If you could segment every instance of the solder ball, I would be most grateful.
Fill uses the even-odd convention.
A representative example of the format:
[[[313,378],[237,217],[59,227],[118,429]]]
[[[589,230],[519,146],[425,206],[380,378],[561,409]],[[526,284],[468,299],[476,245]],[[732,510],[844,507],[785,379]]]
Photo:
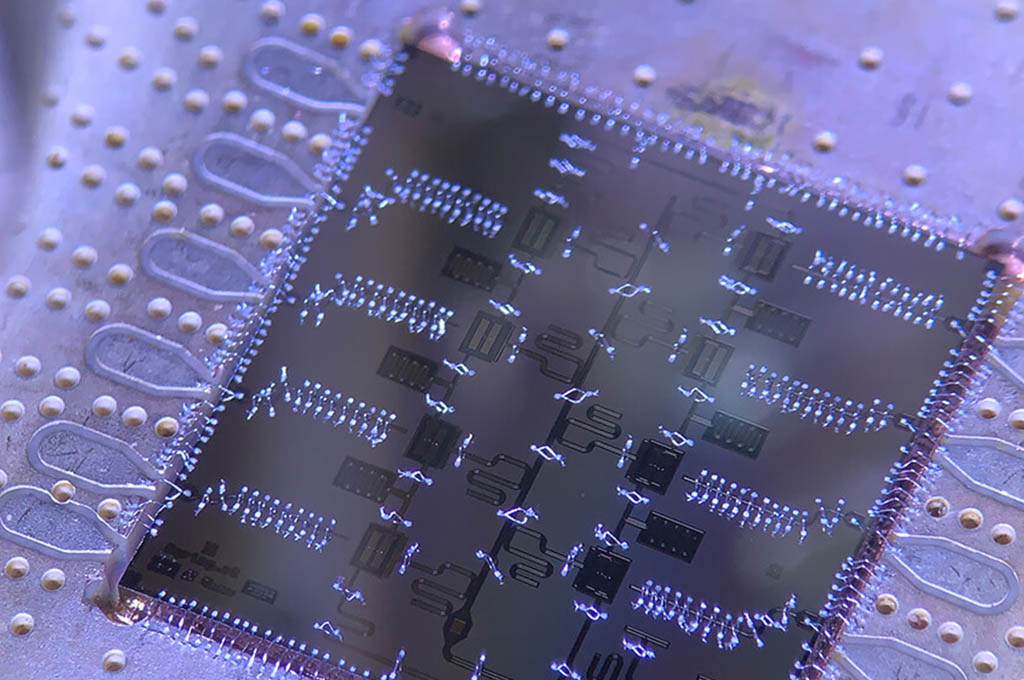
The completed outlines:
[[[104,417],[109,416],[117,410],[117,402],[111,395],[101,395],[96,397],[92,403],[92,412],[99,417]]]
[[[40,234],[37,240],[37,245],[42,249],[46,251],[53,251],[58,247],[62,240],[62,232],[58,229],[50,227],[43,230]]]
[[[63,26],[67,28],[73,26],[75,22],[75,14],[73,8],[66,6],[59,9],[57,13],[57,21]]]
[[[260,15],[263,20],[268,23],[273,23],[279,20],[285,14],[285,7],[283,3],[278,0],[268,0],[261,5]]]
[[[84,312],[86,319],[93,322],[97,322],[105,320],[111,312],[111,306],[107,301],[100,299],[95,299],[88,302],[85,307]]]
[[[94,48],[99,48],[105,45],[110,32],[108,27],[101,25],[95,25],[90,28],[85,37],[87,45]]]
[[[306,126],[299,121],[292,120],[285,123],[282,127],[282,138],[290,142],[297,142],[306,138],[308,134]]]
[[[122,421],[125,426],[130,427],[138,427],[145,423],[148,417],[147,411],[142,406],[128,406],[122,413]]]
[[[1020,6],[1018,0],[1000,0],[995,7],[995,15],[998,20],[1003,21],[1010,21],[1016,18],[1019,13]]]
[[[171,221],[177,215],[177,207],[173,202],[166,200],[162,200],[154,204],[151,215],[155,221],[165,223]]]
[[[114,148],[119,148],[123,146],[129,137],[129,133],[127,129],[122,126],[114,125],[107,129],[104,136],[104,140],[107,146]]]
[[[54,384],[58,387],[64,389],[71,389],[77,386],[81,379],[81,374],[79,370],[71,366],[64,366],[57,370],[54,376]]]
[[[215,345],[223,344],[227,338],[228,332],[227,326],[222,323],[215,323],[208,326],[205,334],[207,341]]]
[[[156,319],[166,319],[172,312],[172,303],[166,297],[157,297],[150,300],[147,305],[147,312],[150,317]]]
[[[951,85],[947,95],[948,100],[955,105],[962,106],[968,103],[972,97],[973,91],[970,84],[959,80]]]
[[[918,186],[924,183],[927,177],[927,169],[923,166],[919,164],[911,164],[906,167],[903,172],[903,179],[906,184],[910,186]]]
[[[998,523],[992,527],[991,536],[994,542],[1000,545],[1009,545],[1016,539],[1016,531],[1012,525],[1005,523]]]
[[[187,180],[184,175],[177,173],[170,173],[164,177],[161,187],[164,193],[174,197],[182,195],[187,190],[188,184]]]
[[[72,261],[75,266],[84,269],[90,267],[96,262],[98,255],[96,250],[90,246],[84,245],[76,248],[72,253]]]
[[[76,492],[74,485],[69,480],[59,480],[51,488],[51,494],[55,500],[62,503],[66,502],[73,498]]]
[[[18,579],[27,575],[29,571],[30,567],[29,561],[25,557],[19,556],[14,556],[7,561],[4,568],[4,572],[6,576],[12,579]]]
[[[998,659],[995,654],[989,651],[980,651],[972,659],[973,668],[980,673],[990,673],[995,671],[998,667]]]
[[[345,48],[351,41],[353,37],[353,30],[347,26],[336,26],[331,32],[329,37],[332,47],[339,49]]]
[[[5,289],[8,295],[13,298],[21,298],[28,294],[31,287],[29,279],[22,275],[14,275],[8,279]]]
[[[1001,412],[1001,405],[999,401],[991,397],[980,399],[975,408],[979,416],[986,419],[992,419],[998,417]]]
[[[104,654],[102,661],[102,666],[104,670],[111,673],[120,671],[124,669],[126,665],[126,655],[121,649],[111,649]]]
[[[38,411],[43,417],[52,418],[59,416],[65,411],[65,403],[63,399],[56,395],[49,395],[40,400]]]
[[[118,186],[115,192],[115,200],[119,205],[126,206],[131,206],[138,200],[141,195],[141,191],[138,185],[132,182],[125,182]]]
[[[1019,430],[1024,430],[1024,408],[1014,410],[1009,414],[1008,421],[1012,428]]]
[[[129,265],[122,263],[112,265],[108,270],[107,278],[110,283],[114,285],[124,285],[131,281],[134,275],[133,269]]]
[[[227,113],[236,113],[242,110],[247,106],[248,102],[247,96],[241,90],[231,90],[224,94],[222,101],[222,106]]]
[[[216,203],[210,203],[201,207],[199,213],[199,219],[201,224],[205,226],[214,226],[220,223],[224,218],[224,210],[222,206]]]
[[[25,355],[18,358],[15,364],[15,371],[18,376],[24,378],[31,378],[36,376],[41,370],[41,361],[35,355]]]
[[[244,215],[233,218],[229,228],[230,232],[233,236],[242,238],[250,236],[253,233],[255,226],[254,222],[251,217]]]
[[[976,508],[964,508],[959,514],[959,522],[963,528],[970,530],[980,527],[983,522],[983,515],[981,511]]]
[[[202,326],[202,318],[200,314],[194,311],[186,311],[179,316],[178,321],[178,329],[185,333],[194,333]]]
[[[177,39],[185,41],[190,40],[195,36],[199,29],[198,21],[195,18],[186,16],[179,19],[176,23],[174,29],[174,34]]]
[[[220,47],[216,45],[208,45],[201,48],[198,59],[199,64],[205,68],[213,68],[220,64],[223,59],[224,54]]]
[[[45,571],[42,575],[40,581],[42,587],[48,591],[55,591],[63,587],[66,581],[66,577],[64,571],[58,568],[52,568]]]
[[[57,145],[51,148],[46,157],[46,163],[49,167],[57,169],[62,167],[66,164],[68,157],[68,151],[65,147]]]
[[[276,118],[273,112],[265,108],[261,108],[254,111],[250,116],[249,126],[254,130],[261,132],[269,130],[274,126]]]
[[[20,636],[26,635],[32,631],[34,627],[34,618],[28,613],[21,612],[14,615],[10,621],[9,628],[12,634]]]
[[[47,307],[54,310],[62,310],[67,306],[71,299],[71,292],[67,288],[61,287],[56,287],[48,291],[45,300]]]
[[[546,34],[546,42],[549,47],[554,50],[560,50],[568,45],[570,38],[569,32],[567,30],[560,28],[553,28]]]
[[[1019,219],[1024,211],[1024,202],[1015,198],[1011,198],[1003,201],[999,206],[997,211],[1000,218],[1007,221],[1013,221]]]
[[[178,433],[179,427],[178,421],[172,417],[166,416],[157,420],[154,426],[154,429],[157,435],[163,438],[169,438],[174,436]]]
[[[0,419],[7,422],[12,422],[18,420],[24,415],[25,409],[24,405],[20,400],[14,399],[9,399],[0,404]],[[3,475],[6,479],[6,474]]]
[[[862,67],[869,70],[877,69],[881,64],[883,59],[884,53],[881,48],[873,46],[863,48],[859,56],[859,62]]]
[[[176,74],[174,70],[167,67],[161,67],[155,71],[152,80],[153,87],[159,91],[165,91],[170,89],[176,83]]]
[[[209,105],[209,95],[205,90],[199,89],[192,89],[186,95],[184,101],[185,108],[189,111],[194,113],[198,113],[204,110]]]
[[[370,38],[361,43],[358,49],[358,56],[364,61],[369,61],[381,57],[384,52],[384,44],[379,40],[374,38]]]
[[[837,137],[835,133],[830,131],[822,131],[817,134],[812,142],[815,149],[820,152],[828,152],[833,150],[837,143]]]
[[[137,67],[141,59],[141,53],[137,48],[130,46],[124,48],[121,54],[118,58],[118,63],[124,70],[132,70]]]
[[[1008,645],[1016,649],[1024,648],[1024,626],[1016,625],[1018,626],[1013,626],[1006,631],[1005,638]]]
[[[160,150],[152,146],[144,147],[139,153],[137,159],[137,163],[140,168],[146,170],[150,170],[155,168],[162,164],[164,159],[163,154]]]
[[[890,615],[894,613],[898,610],[899,604],[897,598],[891,594],[881,594],[876,598],[875,607],[878,612],[884,615]]]
[[[642,87],[646,87],[654,83],[656,79],[656,71],[652,65],[643,64],[638,66],[634,69],[633,78],[635,83]]]
[[[106,173],[102,166],[95,164],[85,166],[81,175],[81,181],[86,187],[93,188],[98,187],[105,179]]]
[[[97,507],[97,512],[98,516],[107,521],[110,521],[117,518],[122,511],[122,504],[118,499],[112,498],[108,498],[101,501]]]
[[[932,618],[930,613],[928,610],[921,608],[913,608],[908,614],[908,625],[915,630],[925,630],[930,625]]]
[[[265,249],[272,250],[280,247],[283,242],[283,233],[277,229],[271,228],[262,232],[259,239],[260,243]]]
[[[319,14],[313,13],[308,13],[301,17],[300,22],[300,29],[306,36],[313,36],[317,35],[325,29],[326,25],[324,17]]]
[[[938,633],[941,640],[948,644],[954,644],[960,641],[963,636],[963,629],[960,624],[954,621],[947,621],[940,625],[938,629]]]
[[[331,136],[325,133],[316,133],[309,139],[309,147],[311,152],[318,155],[331,146],[333,142]]]

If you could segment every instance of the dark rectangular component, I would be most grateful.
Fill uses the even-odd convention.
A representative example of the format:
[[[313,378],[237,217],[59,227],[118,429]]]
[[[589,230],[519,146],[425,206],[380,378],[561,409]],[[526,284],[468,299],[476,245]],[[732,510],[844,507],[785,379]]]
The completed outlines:
[[[688,563],[692,561],[699,547],[704,535],[703,531],[660,513],[651,511],[646,520],[646,528],[640,532],[637,542],[678,558]]]
[[[421,419],[419,424],[405,453],[406,457],[427,466],[439,469],[444,468],[450,455],[458,444],[461,433],[460,428],[436,415],[424,414]]]
[[[692,355],[685,371],[687,376],[712,385],[716,384],[720,377],[733,353],[733,347],[708,337],[700,336],[696,339]]]
[[[546,256],[555,237],[560,221],[558,217],[542,209],[535,207],[530,207],[513,241],[513,247],[524,252],[540,257]]]
[[[505,346],[512,334],[516,330],[516,326],[500,317],[480,310],[466,333],[459,350],[492,363],[498,361]]]
[[[415,353],[390,345],[378,369],[376,374],[420,392],[427,392],[433,383],[438,370],[438,364],[433,361]]]
[[[397,474],[390,470],[379,467],[350,456],[345,459],[334,480],[334,485],[340,488],[379,503],[385,500],[397,478]]]
[[[780,341],[795,346],[799,346],[811,322],[809,318],[758,299],[754,307],[754,314],[746,321],[746,328]]]
[[[635,457],[626,474],[627,478],[644,487],[658,494],[664,494],[672,482],[681,461],[683,454],[657,441],[646,439],[641,442]]]
[[[405,535],[390,528],[379,524],[371,523],[367,528],[351,561],[353,566],[367,571],[379,577],[384,578],[388,576],[400,559],[407,540]]]
[[[612,602],[628,570],[631,563],[630,559],[615,553],[603,547],[591,547],[585,557],[584,562],[573,583],[573,588],[580,592],[588,594],[607,602]]]
[[[789,247],[789,243],[777,236],[761,232],[755,232],[748,237],[740,262],[740,269],[764,279],[773,279]]]
[[[251,580],[247,580],[241,591],[244,594],[269,604],[274,604],[278,594],[277,590],[264,584]]]
[[[705,431],[702,439],[716,444],[724,448],[755,458],[757,457],[769,432],[766,428],[756,424],[718,410],[713,416],[711,423]]]
[[[501,270],[500,263],[470,250],[455,246],[444,263],[442,270],[442,275],[462,283],[490,292],[495,286]]]
[[[232,614],[224,624],[243,628],[236,646],[267,647],[264,630],[295,645],[269,645],[267,663],[331,674],[324,656],[378,679],[393,671],[410,679],[467,680],[484,648],[487,680],[559,680],[558,672],[598,680],[771,680],[787,678],[816,634],[806,626],[765,632],[763,649],[748,635],[729,653],[679,632],[675,592],[692,594],[731,613],[777,608],[798,592],[800,608],[825,601],[845,560],[865,558],[863,532],[843,524],[808,553],[754,537],[748,529],[684,504],[689,480],[705,468],[783,503],[843,497],[853,512],[870,508],[912,434],[935,423],[912,420],[934,380],[963,338],[836,295],[803,284],[808,265],[839,277],[876,274],[874,291],[889,277],[944,302],[940,316],[967,319],[990,278],[988,263],[953,242],[917,238],[897,220],[772,174],[762,162],[749,167],[669,133],[601,93],[588,106],[558,71],[485,55],[501,48],[481,42],[454,65],[412,48],[396,56],[383,93],[332,158],[331,200],[318,201],[301,252],[285,264],[290,299],[335,308],[322,286],[362,273],[365,299],[320,328],[287,304],[257,336],[259,353],[245,358],[202,438],[203,455],[188,466],[191,500],[162,510],[159,535],[146,537],[121,583],[154,597]],[[835,437],[835,423],[782,408],[783,375],[831,393],[894,403],[894,427]],[[776,114],[767,100],[679,87],[666,93],[682,110],[729,113],[753,134]],[[455,311],[442,338],[416,324],[441,306]],[[740,386],[750,365],[764,368],[768,394]],[[586,332],[602,328],[617,351],[613,361]],[[542,464],[544,442],[566,458],[566,466]],[[538,277],[513,266],[508,254],[544,270]],[[813,265],[816,248],[831,252],[836,266]],[[261,583],[280,588],[272,605],[260,599]],[[339,576],[366,601],[331,589]],[[528,328],[514,363],[507,362],[524,326]],[[734,279],[758,291],[738,296]],[[928,403],[956,393],[945,386]],[[622,549],[600,531],[632,544]]]

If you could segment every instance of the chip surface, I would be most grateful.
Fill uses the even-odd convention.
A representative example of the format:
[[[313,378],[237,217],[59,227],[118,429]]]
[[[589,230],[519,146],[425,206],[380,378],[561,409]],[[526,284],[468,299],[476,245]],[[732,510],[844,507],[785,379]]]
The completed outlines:
[[[261,636],[299,643],[341,665],[387,673],[400,657],[404,676],[425,680],[489,679],[678,677],[720,680],[787,677],[811,637],[837,571],[862,542],[868,512],[916,423],[927,418],[933,380],[962,337],[952,328],[969,322],[992,265],[937,239],[796,190],[780,192],[771,178],[718,162],[637,129],[502,81],[482,67],[461,77],[430,56],[411,52],[390,96],[380,98],[365,123],[372,131],[341,197],[346,205],[323,222],[293,285],[296,304],[282,306],[241,383],[242,397],[228,402],[189,482],[192,492],[163,514],[159,533],[145,542],[123,582],[128,587],[232,614]],[[216,556],[195,557],[216,543]]]

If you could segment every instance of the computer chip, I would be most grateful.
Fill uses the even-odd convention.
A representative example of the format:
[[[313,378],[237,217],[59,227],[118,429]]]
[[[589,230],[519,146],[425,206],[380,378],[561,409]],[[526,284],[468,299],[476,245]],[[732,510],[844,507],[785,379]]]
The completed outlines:
[[[360,152],[341,149],[338,163],[359,156],[293,278],[294,305],[282,301],[188,480],[208,494],[182,495],[162,516],[158,536],[146,540],[122,583],[128,589],[238,616],[248,635],[273,641],[380,678],[400,666],[405,676],[424,680],[667,677],[734,679],[798,677],[830,642],[839,606],[829,597],[848,558],[877,560],[872,511],[895,461],[925,446],[942,397],[933,383],[977,316],[979,295],[993,282],[992,265],[946,241],[784,181],[754,166],[716,160],[633,117],[527,84],[485,62],[449,64],[412,50],[358,133]],[[190,555],[215,541],[216,559],[240,569],[179,576],[191,563],[166,551],[170,541]],[[331,308],[331,323],[303,325],[300,311],[323,302],[337,280],[362,293]]]
[[[671,484],[679,467],[683,454],[664,444],[654,440],[646,439],[641,443],[627,472],[626,477],[649,490],[664,495]]]
[[[591,547],[583,561],[583,565],[579,570],[573,582],[573,588],[582,593],[590,595],[600,601],[611,603],[614,599],[629,569],[631,560],[622,555],[600,547]]]

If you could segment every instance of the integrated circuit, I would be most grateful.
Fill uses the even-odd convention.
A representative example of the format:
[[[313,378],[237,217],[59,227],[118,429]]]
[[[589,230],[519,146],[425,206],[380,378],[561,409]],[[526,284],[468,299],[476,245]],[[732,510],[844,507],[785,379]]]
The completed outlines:
[[[729,450],[746,455],[752,458],[757,458],[769,433],[767,429],[757,424],[732,415],[722,411],[716,411],[713,415],[710,423],[702,435],[704,441],[711,442]]]
[[[515,325],[498,315],[479,311],[471,324],[459,349],[469,356],[479,358],[491,363],[497,362],[507,343],[516,329]]]
[[[365,498],[381,502],[386,499],[397,478],[397,473],[391,470],[384,469],[351,456],[347,456],[334,479],[335,486]]]
[[[580,568],[573,582],[573,588],[582,593],[590,595],[600,601],[611,603],[614,599],[629,569],[631,563],[630,559],[622,555],[601,547],[591,547],[586,555]]]
[[[688,563],[693,561],[704,535],[703,531],[660,513],[651,511],[645,521],[645,527],[638,535],[637,542],[678,558]]]
[[[462,283],[487,291],[493,290],[496,284],[501,271],[501,264],[487,257],[468,249],[456,246],[452,250],[445,261],[442,271],[442,275]]]
[[[641,443],[631,464],[626,474],[627,478],[653,492],[664,495],[671,484],[676,474],[683,456],[682,452],[655,440],[645,439]]]
[[[403,534],[384,525],[373,523],[368,526],[351,560],[351,564],[359,569],[364,570],[380,578],[386,578],[398,563],[407,540]]]
[[[125,588],[244,620],[246,634],[307,655],[313,668],[341,668],[358,676],[429,680],[573,678],[814,678],[810,650],[826,649],[837,611],[830,595],[846,560],[871,543],[875,507],[894,462],[923,445],[937,414],[936,377],[968,333],[994,266],[945,241],[783,179],[768,166],[716,159],[701,147],[589,102],[520,82],[494,59],[451,64],[414,50],[400,55],[393,81],[338,156],[341,200],[323,201],[320,226],[289,282],[292,296],[273,311],[189,476],[190,489],[166,509],[121,582]],[[302,313],[329,301],[334,296],[327,324],[302,323]]]
[[[406,457],[427,467],[444,468],[449,458],[458,445],[461,431],[458,427],[435,414],[423,414],[405,453]]]

